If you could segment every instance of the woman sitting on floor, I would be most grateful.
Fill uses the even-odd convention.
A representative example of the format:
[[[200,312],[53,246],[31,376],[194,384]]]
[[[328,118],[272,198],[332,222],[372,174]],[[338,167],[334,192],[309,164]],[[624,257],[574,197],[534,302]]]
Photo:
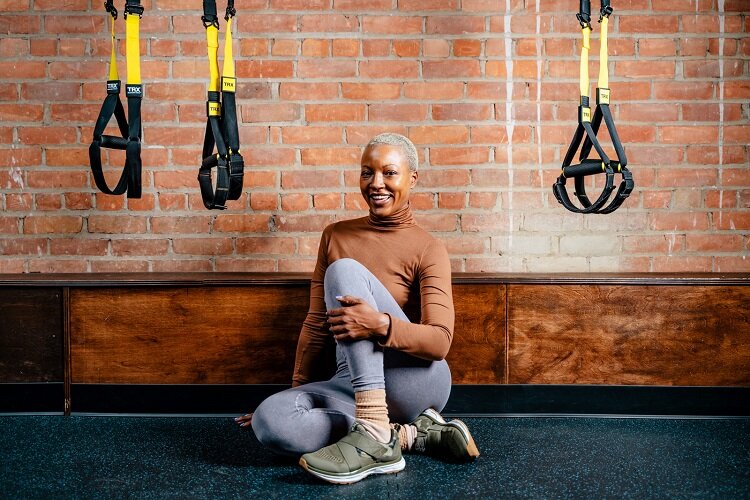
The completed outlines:
[[[454,324],[450,261],[443,244],[415,224],[409,205],[410,191],[417,182],[418,159],[416,149],[409,139],[399,134],[385,133],[372,138],[362,154],[360,190],[369,207],[369,216],[335,223],[324,229],[311,284],[310,307],[298,341],[292,388],[269,397],[253,413],[235,419],[243,426],[251,425],[259,441],[276,452],[301,456],[300,465],[313,475],[334,483],[353,483],[371,474],[399,472],[405,465],[401,450],[428,454],[453,461],[471,461],[480,454],[465,424],[459,420],[445,421],[438,412],[446,405],[451,387],[451,376],[445,358],[451,344]],[[328,347],[332,347],[335,338],[336,374],[326,381]],[[412,323],[403,310],[415,310],[420,323]]]

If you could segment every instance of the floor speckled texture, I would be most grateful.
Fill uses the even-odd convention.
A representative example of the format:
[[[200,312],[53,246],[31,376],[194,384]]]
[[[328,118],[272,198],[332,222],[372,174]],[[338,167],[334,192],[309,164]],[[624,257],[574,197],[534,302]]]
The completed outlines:
[[[250,431],[238,428],[230,418],[0,416],[0,493],[6,498],[246,498],[256,495],[273,498],[486,498],[509,497],[536,498],[651,498],[655,497],[750,498],[750,420],[605,419],[583,418],[466,418],[483,455],[473,464],[448,464],[423,456],[407,456],[407,469],[397,475],[375,476],[350,486],[336,486],[318,482],[293,463],[264,452]]]

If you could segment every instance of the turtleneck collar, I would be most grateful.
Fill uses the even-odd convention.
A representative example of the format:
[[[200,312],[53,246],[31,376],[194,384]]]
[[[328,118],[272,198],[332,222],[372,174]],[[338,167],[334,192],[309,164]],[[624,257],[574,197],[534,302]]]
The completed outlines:
[[[397,228],[414,226],[415,222],[413,218],[409,203],[407,202],[405,206],[387,217],[381,217],[369,212],[367,219],[369,225],[380,228]]]

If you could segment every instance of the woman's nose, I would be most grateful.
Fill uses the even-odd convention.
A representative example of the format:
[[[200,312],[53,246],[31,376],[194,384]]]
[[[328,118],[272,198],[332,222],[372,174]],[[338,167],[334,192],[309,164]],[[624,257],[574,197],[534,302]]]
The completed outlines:
[[[383,173],[376,172],[373,176],[372,183],[371,183],[373,187],[379,187],[384,186],[384,178],[382,174]]]

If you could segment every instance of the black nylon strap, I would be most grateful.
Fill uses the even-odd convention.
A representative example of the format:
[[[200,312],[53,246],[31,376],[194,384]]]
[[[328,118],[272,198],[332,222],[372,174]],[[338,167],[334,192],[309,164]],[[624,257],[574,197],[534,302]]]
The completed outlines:
[[[595,213],[606,214],[614,212],[632,192],[634,184],[631,172],[627,168],[627,160],[623,146],[616,129],[609,105],[609,89],[597,89],[597,106],[590,120],[584,119],[582,109],[588,108],[589,96],[581,96],[578,115],[578,125],[563,161],[562,172],[553,186],[553,192],[557,200],[567,209],[576,213]],[[591,202],[585,191],[585,176],[605,173],[605,185],[596,201]],[[617,156],[617,161],[611,160],[603,149],[597,138],[602,120],[606,125]],[[590,27],[590,0],[580,0],[580,7],[577,18],[582,27]],[[575,195],[582,207],[577,206],[572,203],[565,186],[567,178],[574,178]],[[602,0],[599,21],[611,14],[610,0]],[[612,201],[607,205],[614,188],[614,177],[615,173],[621,173],[622,180]],[[579,164],[571,165],[580,145]],[[599,159],[589,159],[592,147],[596,150]]]
[[[240,146],[236,106],[235,93],[224,91],[223,94],[222,114],[223,130],[227,145],[229,149],[229,200],[239,199],[242,190],[244,174],[244,161],[242,157],[239,153]]]
[[[623,178],[614,199],[610,205],[598,212],[602,214],[608,214],[613,212],[622,205],[622,204],[628,197],[631,193],[634,187],[634,183],[631,172],[626,167],[622,167],[621,172]]]
[[[140,198],[142,193],[141,178],[142,165],[141,158],[141,139],[142,135],[141,114],[141,106],[142,98],[140,94],[138,95],[128,95],[128,102],[129,133],[126,151],[126,171],[129,172],[127,198]]]
[[[142,194],[142,185],[141,139],[142,135],[141,104],[143,93],[143,85],[126,85],[126,94],[128,102],[128,113],[126,118],[125,111],[119,95],[121,86],[121,80],[107,80],[107,93],[94,128],[93,139],[89,149],[89,159],[95,184],[101,192],[111,195],[120,195],[127,192],[127,198],[140,198]],[[125,164],[121,175],[115,187],[110,190],[103,173],[101,154],[101,148],[108,149],[124,150],[126,155]],[[126,0],[125,14],[142,15],[143,9],[139,0]],[[114,114],[121,136],[104,135],[103,133]],[[107,0],[104,7],[112,16],[114,21],[118,16],[112,0]]]
[[[222,77],[220,91],[209,91],[207,99],[207,121],[202,154],[203,160],[199,169],[198,180],[204,206],[208,209],[226,209],[226,201],[239,199],[242,193],[244,173],[244,161],[241,155],[237,117],[235,91],[235,79]],[[205,27],[214,26],[219,27],[215,0],[203,0],[204,13],[202,20]],[[229,0],[225,20],[235,15],[234,2]],[[216,185],[214,189],[211,172],[213,168],[217,168]],[[211,112],[211,107],[219,107],[220,111],[219,115]]]
[[[603,120],[606,125],[618,158],[618,162],[609,162],[615,172],[621,173],[622,179],[616,195],[612,202],[609,206],[600,209],[597,213],[605,214],[610,213],[617,209],[629,195],[634,187],[632,175],[627,169],[627,159],[623,146],[616,129],[609,105],[606,103],[598,103],[592,122],[592,130],[596,136]],[[576,177],[575,185],[576,189],[575,194],[584,207],[589,207],[589,200],[585,193],[583,177]],[[596,146],[596,142],[592,143],[588,136],[587,136],[581,149],[581,160],[588,158],[592,145]],[[598,94],[601,89],[597,89]]]
[[[588,110],[588,98],[582,98],[578,114],[578,123],[573,139],[570,144],[563,163],[562,172],[553,186],[553,192],[557,200],[567,209],[576,213],[595,213],[605,206],[613,189],[614,171],[610,165],[610,161],[600,144],[590,122],[583,119],[584,110]],[[567,176],[566,168],[570,167],[576,152],[581,145],[584,136],[588,142],[594,146],[602,158],[595,163],[604,165],[602,172],[606,173],[605,185],[599,197],[592,204],[585,192],[584,175],[573,176],[575,180],[575,194],[583,208],[576,207],[571,201],[565,188]],[[581,160],[581,165],[588,159],[582,155]],[[592,175],[591,172],[585,175]]]
[[[229,168],[227,160],[227,150],[221,128],[221,122],[218,116],[209,116],[207,122],[202,155],[203,159],[198,175],[198,179],[204,206],[208,209],[226,209],[226,202],[229,198],[230,184]],[[212,168],[217,168],[216,181],[216,189],[213,188],[211,173]],[[213,154],[214,146],[219,154]]]
[[[127,138],[129,129],[123,106],[119,96],[119,81],[108,81],[108,93],[104,101],[95,125],[93,135],[93,140],[89,148],[89,159],[96,186],[105,194],[120,195],[127,191],[130,174],[126,165],[116,186],[112,190],[108,187],[102,170],[101,149],[106,148],[125,150],[127,146]],[[104,130],[114,114],[122,137],[103,135]]]

